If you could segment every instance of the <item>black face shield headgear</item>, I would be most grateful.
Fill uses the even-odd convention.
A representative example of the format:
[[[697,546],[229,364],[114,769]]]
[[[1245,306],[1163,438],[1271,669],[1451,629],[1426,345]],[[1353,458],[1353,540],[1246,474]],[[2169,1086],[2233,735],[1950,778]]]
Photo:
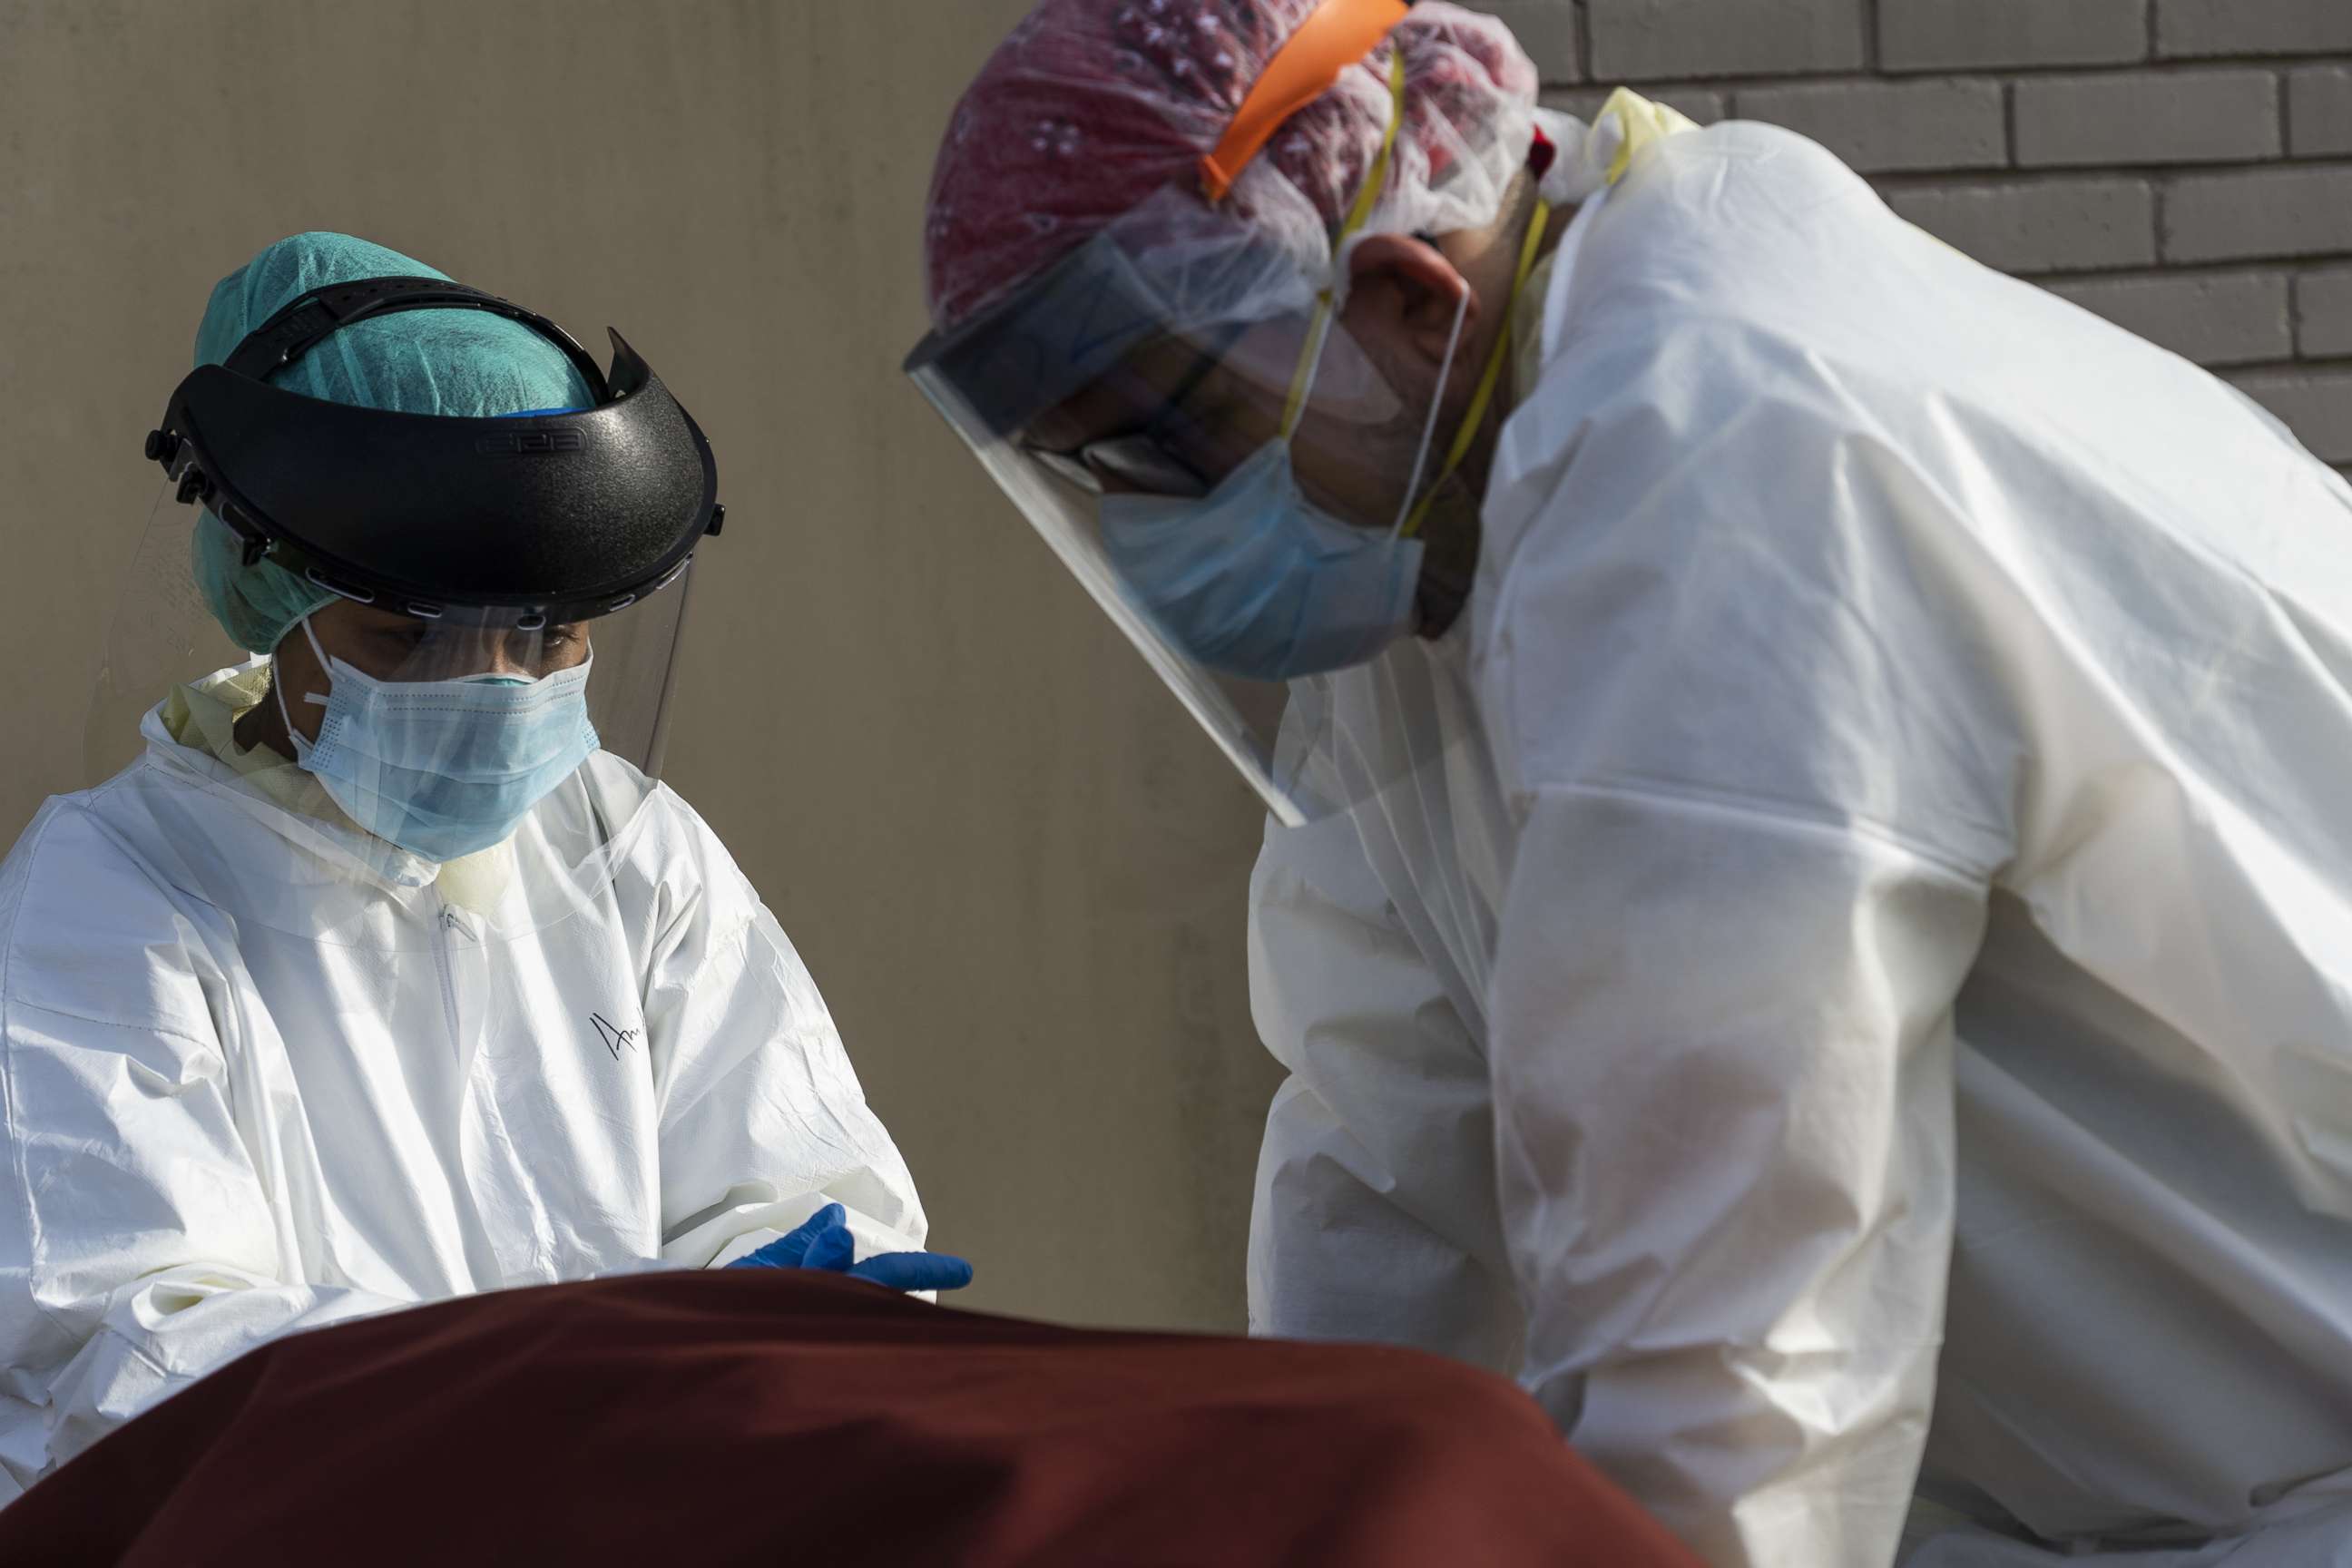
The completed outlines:
[[[428,620],[455,619],[525,631],[614,614],[670,583],[685,569],[700,538],[720,531],[714,457],[699,427],[616,331],[609,376],[554,322],[494,296],[443,279],[394,277],[332,285],[299,297],[247,337],[224,364],[198,367],[182,381],[145,449],[175,484],[179,501],[207,507],[243,541],[248,563],[267,557],[326,590],[376,607]],[[588,410],[508,418],[456,418],[380,411],[310,398],[270,385],[268,377],[346,325],[396,310],[477,308],[514,320],[557,344],[582,372],[596,400]]]

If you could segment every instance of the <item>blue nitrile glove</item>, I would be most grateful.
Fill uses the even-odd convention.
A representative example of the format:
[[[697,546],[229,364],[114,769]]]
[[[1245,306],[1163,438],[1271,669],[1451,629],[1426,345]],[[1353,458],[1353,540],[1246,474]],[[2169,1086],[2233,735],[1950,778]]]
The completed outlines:
[[[879,1255],[854,1263],[854,1239],[846,1226],[845,1209],[839,1204],[827,1205],[793,1231],[725,1266],[729,1268],[807,1268],[840,1273],[904,1292],[950,1290],[966,1288],[973,1279],[973,1266],[960,1258],[927,1252],[908,1252]]]

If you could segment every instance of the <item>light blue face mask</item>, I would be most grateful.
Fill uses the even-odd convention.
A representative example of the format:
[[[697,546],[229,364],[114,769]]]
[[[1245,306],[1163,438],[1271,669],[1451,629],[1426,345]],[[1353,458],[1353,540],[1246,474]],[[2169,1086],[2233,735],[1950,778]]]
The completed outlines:
[[[1234,677],[1272,681],[1328,671],[1368,660],[1412,628],[1423,547],[1420,540],[1349,526],[1312,505],[1298,487],[1286,438],[1265,446],[1203,499],[1172,499],[1132,493],[1103,496],[1098,521],[1106,553],[1127,584],[1168,635],[1202,664]]]
[[[304,738],[286,712],[282,688],[277,694],[300,766],[314,775],[352,820],[365,831],[428,860],[447,862],[507,840],[536,805],[571,776],[599,746],[584,699],[593,659],[535,681],[487,676],[415,682],[382,681],[323,652],[307,616],[301,625],[331,681],[330,695],[303,698],[326,709],[316,742]]]

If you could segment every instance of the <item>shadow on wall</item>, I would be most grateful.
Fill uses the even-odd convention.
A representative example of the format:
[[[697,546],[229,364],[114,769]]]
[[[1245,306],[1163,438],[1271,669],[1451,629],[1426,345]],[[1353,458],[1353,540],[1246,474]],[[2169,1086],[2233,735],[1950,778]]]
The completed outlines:
[[[1,623],[18,746],[0,780],[0,822],[13,837],[47,794],[78,787],[99,648],[157,495],[139,445],[180,375],[211,283],[284,233],[326,227],[371,237],[555,317],[585,342],[619,324],[695,412],[719,452],[730,524],[704,561],[686,645],[667,776],[717,827],[803,952],[928,1198],[939,1244],[980,1264],[972,1304],[1091,1321],[1239,1328],[1243,1235],[1257,1133],[1276,1076],[1248,1025],[1242,952],[1243,897],[1262,818],[1230,769],[978,473],[896,368],[925,325],[918,252],[930,154],[956,94],[1025,6],[1020,0],[867,0],[858,5],[632,5],[608,0],[263,11],[227,0],[9,6],[0,24],[0,256],[13,286],[0,299],[8,406],[0,425],[19,605]]]

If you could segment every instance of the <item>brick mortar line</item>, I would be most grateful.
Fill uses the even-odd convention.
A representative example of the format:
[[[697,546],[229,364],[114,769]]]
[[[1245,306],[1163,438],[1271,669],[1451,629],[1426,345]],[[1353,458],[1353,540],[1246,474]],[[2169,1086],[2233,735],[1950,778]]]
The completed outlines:
[[[2323,153],[2297,155],[2286,153],[2258,159],[2236,158],[2202,163],[2137,163],[2109,162],[2077,163],[2042,163],[2015,167],[2017,173],[2074,175],[2092,173],[2133,176],[2176,178],[2204,174],[2227,174],[2265,171],[2304,171],[2347,163],[2348,155],[2338,151]],[[1936,174],[1938,171],[1887,171],[1881,176]],[[1953,177],[1972,172],[1963,167],[1947,171]]]
[[[2314,374],[2352,374],[2352,357],[2336,355],[2316,359],[2235,363],[2212,367],[2212,373],[2229,379],[2255,375],[2308,376]]]
[[[2008,272],[2004,274],[2037,285],[2164,278],[2191,278],[2247,272],[2282,271],[2295,275],[2340,268],[2352,262],[2352,250],[2268,257],[2250,257],[2214,261],[2161,263],[2152,268],[2144,264],[2123,267],[2108,266],[2061,271],[2043,269]]]
[[[2107,180],[2167,184],[2188,179],[2255,174],[2352,173],[2352,157],[2335,155],[2300,160],[2274,159],[2222,163],[2131,165],[2102,163],[2075,166],[2013,169],[1989,166],[1972,169],[1887,171],[1862,176],[1876,185],[1906,191],[1922,188],[1948,188],[1965,184],[2018,189],[2051,184],[2079,184],[2089,175]]]
[[[2278,276],[2293,281],[2306,274],[2342,269],[2352,258],[2352,250],[2320,255],[2190,262],[2167,266],[2118,268],[2090,271],[2054,272],[2043,270],[2015,272],[2007,275],[2038,286],[2090,282],[2127,282]]]
[[[2222,56],[2058,63],[1972,64],[1964,66],[1882,67],[1879,74],[1889,79],[1931,79],[1945,74],[1994,72],[2033,77],[2140,74],[2173,75],[2204,70],[2254,69],[2279,71],[2341,62],[2347,58],[2342,50],[2333,48],[2305,53]]]
[[[2111,163],[1956,165],[1948,167],[1853,171],[1867,181],[1906,189],[1971,181],[1992,181],[2009,186],[2027,185],[2037,181],[2079,183],[2087,176],[2169,184],[2200,177],[2258,174],[2294,174],[2352,171],[2352,157],[2337,153],[2295,157],[2144,164]]]
[[[2293,145],[2291,103],[2294,95],[2287,73],[2282,70],[2275,79],[2275,100],[2277,142],[2282,159],[2293,159],[2296,157]]]
[[[1867,71],[1819,71],[1774,74],[1684,74],[1637,79],[1598,76],[1589,55],[1580,61],[1586,79],[1579,82],[1549,82],[1544,85],[1564,89],[1628,86],[1635,89],[1688,86],[1714,90],[1734,90],[1742,88],[1851,84],[1910,85],[1974,79],[2040,79],[2079,77],[2095,79],[2134,75],[2171,77],[2208,70],[2264,70],[2278,74],[2315,66],[2352,66],[2352,55],[2333,51],[2307,56],[2237,57],[2186,61],[2108,62],[2071,65],[1979,65]],[[1578,5],[1578,16],[1589,18],[1588,7]]]

